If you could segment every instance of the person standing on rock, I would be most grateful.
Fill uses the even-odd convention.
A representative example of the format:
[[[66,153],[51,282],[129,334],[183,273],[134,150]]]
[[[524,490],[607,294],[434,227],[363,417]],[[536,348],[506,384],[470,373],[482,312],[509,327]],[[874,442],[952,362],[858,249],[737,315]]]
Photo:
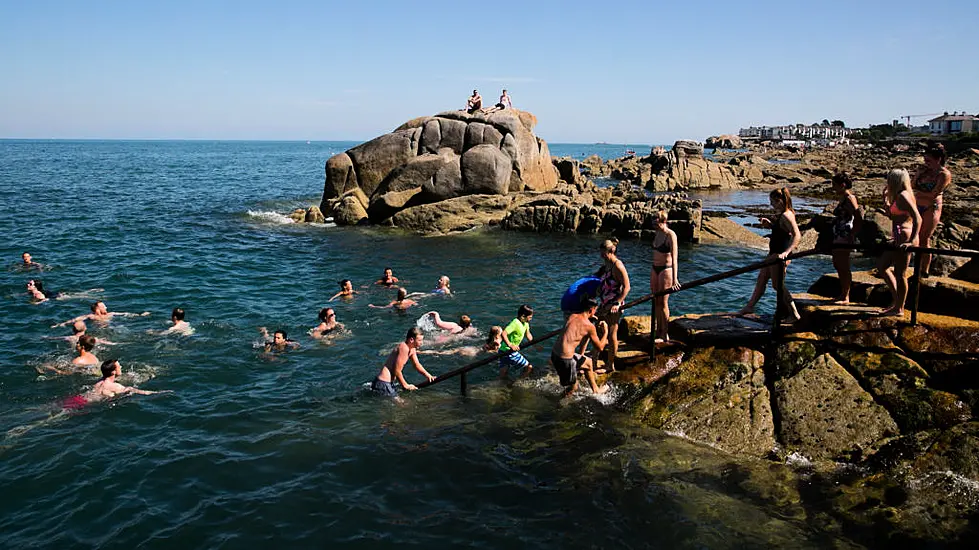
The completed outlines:
[[[917,209],[922,219],[919,240],[921,246],[928,247],[931,238],[941,218],[943,198],[943,193],[951,185],[951,173],[945,166],[947,156],[943,144],[938,143],[929,146],[924,155],[924,164],[918,168],[912,180],[912,185]],[[931,254],[922,252],[921,277],[927,277],[931,261]]]
[[[833,211],[832,231],[833,235],[833,244],[853,245],[861,220],[861,215],[856,196],[851,190],[853,185],[851,177],[845,173],[838,173],[832,177],[832,188],[839,198],[839,202]],[[852,282],[850,263],[851,249],[847,248],[833,248],[832,253],[833,265],[837,271],[841,288],[840,293],[836,300],[837,304],[849,304],[849,295]]]
[[[888,285],[892,295],[892,305],[880,311],[881,316],[903,316],[905,303],[907,299],[908,287],[906,274],[910,261],[909,248],[917,245],[922,224],[922,218],[918,211],[912,189],[908,172],[902,169],[894,169],[889,172],[884,197],[885,207],[892,221],[892,244],[894,248],[883,253],[878,262],[878,272]]]
[[[678,280],[678,264],[677,235],[667,226],[668,214],[665,210],[661,210],[657,213],[655,231],[652,244],[653,254],[653,262],[650,281],[650,291],[653,293],[669,289],[678,291],[681,286]],[[669,341],[668,328],[670,313],[668,302],[669,294],[655,297],[656,315],[656,341]]]
[[[788,311],[786,318],[790,323],[800,320],[800,316],[792,297],[785,284],[786,269],[789,264],[788,257],[799,243],[801,235],[792,206],[791,195],[786,187],[770,191],[770,204],[778,215],[773,220],[766,217],[759,218],[763,227],[772,229],[769,241],[769,254],[766,259],[778,259],[782,261],[759,270],[754,291],[748,302],[737,314],[742,315],[753,314],[755,306],[766,290],[767,282],[771,279],[773,289],[779,294],[783,305]],[[776,311],[776,317],[782,315],[783,311]]]
[[[482,99],[480,95],[476,89],[474,89],[471,97],[467,100],[466,113],[473,114],[482,110]]]
[[[600,352],[608,342],[608,327],[604,321],[598,322],[603,334],[599,339],[595,325],[589,319],[597,313],[598,301],[593,298],[586,298],[583,303],[585,309],[581,312],[573,313],[569,316],[563,331],[552,348],[551,361],[559,376],[560,384],[566,389],[562,397],[569,397],[577,388],[577,375],[579,370],[583,370],[594,394],[601,394],[607,392],[607,386],[599,387],[596,381],[592,360],[584,355],[584,349],[589,341]]]
[[[621,307],[624,305],[624,301],[631,289],[629,275],[622,261],[616,257],[618,239],[614,238],[603,242],[600,247],[600,254],[604,263],[595,275],[601,280],[598,295],[601,304],[597,311],[598,318],[607,323],[609,330],[609,338],[608,345],[605,349],[607,356],[604,369],[598,369],[597,374],[615,371],[615,361],[618,350],[617,330],[622,313]],[[597,367],[598,352],[596,350],[595,363]]]

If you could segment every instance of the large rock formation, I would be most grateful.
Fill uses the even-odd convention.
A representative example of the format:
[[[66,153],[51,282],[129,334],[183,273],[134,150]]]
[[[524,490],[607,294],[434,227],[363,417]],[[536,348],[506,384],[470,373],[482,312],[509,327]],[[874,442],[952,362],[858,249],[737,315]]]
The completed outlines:
[[[721,135],[708,137],[705,142],[705,147],[709,149],[721,148],[722,149],[740,149],[744,147],[744,144],[740,137],[735,135]]]
[[[748,180],[737,167],[707,159],[703,156],[703,145],[698,142],[689,140],[678,140],[669,151],[659,146],[652,149],[649,156],[642,158],[629,156],[607,162],[604,166],[612,178],[629,182],[653,191],[664,191],[702,189],[738,189],[742,183]],[[592,159],[588,166],[601,167]]]
[[[515,110],[505,110],[487,114],[472,115],[459,111],[444,112],[431,117],[420,117],[407,122],[391,133],[383,135],[330,158],[326,163],[323,199],[320,208],[342,225],[365,223],[394,222],[398,213],[419,206],[471,195],[488,195],[505,196],[511,193],[550,191],[558,184],[557,170],[552,164],[547,144],[532,133],[537,120],[531,113]],[[408,214],[400,219],[419,219]]]

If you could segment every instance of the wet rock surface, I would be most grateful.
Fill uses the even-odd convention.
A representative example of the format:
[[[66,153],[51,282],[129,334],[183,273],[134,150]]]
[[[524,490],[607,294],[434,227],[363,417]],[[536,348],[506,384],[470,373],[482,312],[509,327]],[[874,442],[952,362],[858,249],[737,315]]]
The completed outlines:
[[[979,506],[979,423],[973,420],[979,385],[979,322],[921,313],[918,326],[909,326],[904,319],[868,317],[865,308],[852,311],[813,297],[800,300],[804,319],[777,341],[759,334],[769,325],[727,315],[680,317],[672,320],[671,335],[682,343],[658,354],[653,362],[640,362],[610,376],[609,381],[630,388],[622,402],[642,423],[723,452],[771,460],[772,468],[759,469],[737,461],[746,479],[789,469],[807,476],[804,486],[780,489],[749,484],[746,491],[783,494],[784,505],[820,529],[842,529],[864,543],[913,544],[947,543],[966,540],[975,532]],[[627,317],[623,323],[626,346],[648,348],[649,317]],[[712,330],[724,336],[704,336]]]

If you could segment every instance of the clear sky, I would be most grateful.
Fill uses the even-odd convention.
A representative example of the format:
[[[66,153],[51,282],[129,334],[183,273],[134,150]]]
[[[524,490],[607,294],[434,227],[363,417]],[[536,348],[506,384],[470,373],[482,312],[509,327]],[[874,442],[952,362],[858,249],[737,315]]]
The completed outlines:
[[[979,113],[979,0],[890,0],[619,2],[539,1],[495,2],[282,0],[278,1],[89,1],[0,0],[0,138],[126,138],[364,140],[388,131],[410,118],[462,107],[472,88],[479,88],[487,104],[495,103],[502,86],[508,88],[516,106],[539,116],[538,135],[551,142],[670,143],[676,139],[735,132],[742,126],[843,119],[850,127],[890,121],[900,116],[959,110]]]

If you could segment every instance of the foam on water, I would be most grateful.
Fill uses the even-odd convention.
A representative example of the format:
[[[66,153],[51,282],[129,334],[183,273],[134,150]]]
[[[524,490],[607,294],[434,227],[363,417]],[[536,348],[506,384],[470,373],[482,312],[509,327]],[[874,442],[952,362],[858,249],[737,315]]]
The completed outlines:
[[[257,211],[249,210],[246,212],[247,216],[261,222],[271,224],[283,224],[281,225],[296,224],[295,220],[281,213],[273,211]]]

